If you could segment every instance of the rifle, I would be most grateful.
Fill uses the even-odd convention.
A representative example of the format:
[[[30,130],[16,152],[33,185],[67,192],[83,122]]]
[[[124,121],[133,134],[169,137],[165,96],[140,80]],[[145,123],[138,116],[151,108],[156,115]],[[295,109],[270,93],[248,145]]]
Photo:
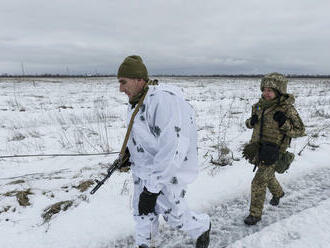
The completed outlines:
[[[157,84],[157,81],[149,81],[145,86],[143,95],[140,99],[132,114],[125,137],[119,156],[119,158],[115,160],[108,170],[106,175],[102,181],[100,181],[96,180],[97,184],[90,193],[90,194],[94,194],[104,183],[113,173],[116,169],[121,169],[125,172],[125,168],[129,168],[130,165],[129,160],[130,155],[129,151],[127,147],[127,144],[131,130],[133,125],[134,119],[139,110],[140,106],[141,106],[148,91],[148,84],[153,85]]]
[[[105,182],[107,180],[108,180],[113,173],[115,171],[118,169],[123,169],[124,172],[126,168],[130,166],[129,159],[129,153],[127,148],[127,152],[125,152],[123,159],[120,154],[117,159],[116,159],[108,169],[107,171],[107,175],[101,180],[102,181],[96,180],[97,185],[91,190],[90,194],[94,194]],[[128,171],[127,169],[126,171]]]

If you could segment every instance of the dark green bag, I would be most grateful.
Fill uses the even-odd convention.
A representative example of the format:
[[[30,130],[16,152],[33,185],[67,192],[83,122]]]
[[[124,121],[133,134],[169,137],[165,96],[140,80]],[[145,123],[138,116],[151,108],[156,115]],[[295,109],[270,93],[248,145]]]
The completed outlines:
[[[269,142],[262,142],[259,150],[258,157],[259,161],[263,164],[269,166],[275,163],[279,160],[279,147],[277,144]]]
[[[244,155],[242,156],[250,162],[248,163],[254,164],[255,158],[257,155],[260,145],[257,143],[249,143],[244,146],[242,154]]]
[[[275,164],[275,170],[276,172],[281,174],[288,170],[290,166],[294,159],[295,155],[292,153],[285,151],[287,152],[283,152],[285,153],[280,152],[278,161]]]

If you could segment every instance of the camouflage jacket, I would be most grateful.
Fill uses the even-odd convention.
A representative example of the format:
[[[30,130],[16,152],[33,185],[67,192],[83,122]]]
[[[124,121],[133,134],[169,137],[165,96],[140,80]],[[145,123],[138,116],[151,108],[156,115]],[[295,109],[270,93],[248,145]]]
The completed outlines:
[[[253,128],[253,133],[251,138],[250,143],[259,142],[271,142],[276,144],[280,146],[280,151],[283,152],[289,147],[291,139],[292,138],[300,137],[305,135],[305,128],[303,123],[298,113],[293,105],[295,100],[293,95],[289,94],[283,94],[280,99],[279,103],[272,106],[265,110],[261,106],[260,101],[252,106],[252,115],[256,114],[258,117],[258,121],[253,127],[250,122],[251,118],[246,120],[246,126],[251,129]],[[278,123],[273,118],[274,114],[278,111],[284,112],[287,118],[284,124],[280,128]],[[263,127],[261,127],[261,123],[262,113],[264,117],[263,122]],[[262,136],[260,141],[260,132],[262,128]]]

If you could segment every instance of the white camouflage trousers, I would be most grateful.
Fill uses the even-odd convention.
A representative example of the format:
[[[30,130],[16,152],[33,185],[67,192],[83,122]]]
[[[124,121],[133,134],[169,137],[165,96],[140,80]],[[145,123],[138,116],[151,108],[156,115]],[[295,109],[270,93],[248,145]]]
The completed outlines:
[[[201,234],[209,229],[210,219],[207,214],[197,214],[189,209],[184,198],[186,191],[182,186],[174,185],[170,185],[162,190],[160,195],[158,196],[155,208],[155,213],[151,213],[147,215],[139,215],[138,205],[139,203],[139,197],[146,183],[141,179],[133,176],[134,184],[133,207],[133,212],[136,225],[136,230],[135,241],[137,246],[144,245],[150,247],[154,246],[157,242],[159,222],[159,215],[161,214],[166,222],[173,228],[179,229],[189,234],[193,239],[197,239]]]

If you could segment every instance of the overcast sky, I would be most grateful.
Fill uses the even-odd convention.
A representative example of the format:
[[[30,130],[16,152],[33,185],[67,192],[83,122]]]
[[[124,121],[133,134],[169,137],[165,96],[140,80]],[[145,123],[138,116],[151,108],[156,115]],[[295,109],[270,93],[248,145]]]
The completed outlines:
[[[22,74],[22,67],[26,74],[45,73],[116,73],[119,65],[126,56],[133,54],[141,55],[148,69],[150,74],[211,74],[234,73],[261,73],[276,71],[285,73],[320,74],[330,74],[330,0],[324,0],[161,0],[22,0],[0,0],[0,73]]]

